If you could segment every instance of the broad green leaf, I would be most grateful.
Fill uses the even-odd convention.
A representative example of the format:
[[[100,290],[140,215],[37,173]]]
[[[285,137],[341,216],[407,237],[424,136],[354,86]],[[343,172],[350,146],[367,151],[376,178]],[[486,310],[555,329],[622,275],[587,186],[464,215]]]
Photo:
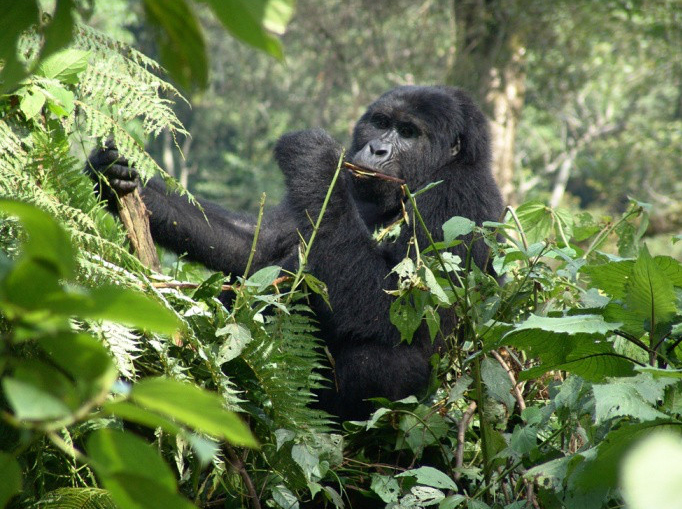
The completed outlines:
[[[416,290],[398,298],[391,304],[390,311],[390,322],[397,327],[401,335],[401,340],[406,341],[410,343],[421,322],[424,310],[423,305],[414,304],[415,301],[422,301],[415,294],[420,291]]]
[[[522,372],[518,379],[525,380],[537,378],[548,371],[563,370],[576,374],[590,381],[598,382],[607,377],[620,377],[634,375],[634,366],[632,362],[617,355],[613,348],[612,344],[603,340],[596,340],[591,337],[577,339],[578,336],[566,337],[567,343],[572,346],[563,358],[555,357],[550,362],[543,362],[540,366]]]
[[[7,200],[0,200],[0,211],[17,217],[28,234],[28,239],[24,242],[22,252],[23,257],[29,257],[44,261],[55,267],[60,277],[68,280],[73,277],[75,265],[73,250],[69,237],[65,231],[50,215],[34,206],[22,202]]]
[[[64,293],[59,283],[59,271],[55,265],[41,259],[21,257],[0,285],[0,299],[10,301],[6,304],[10,311],[15,305],[26,310],[39,310],[45,308],[49,299],[61,297]]]
[[[201,30],[200,25],[193,11],[185,0],[144,0],[144,7],[148,22],[160,31],[157,38],[161,57],[161,62],[170,75],[179,85],[185,89],[196,87],[202,89],[206,87],[208,80],[208,64],[204,36]]]
[[[26,69],[18,57],[18,42],[23,32],[39,21],[39,12],[37,0],[0,0],[0,38],[0,60],[4,60],[4,65],[0,72],[0,92],[8,91],[26,75]]]
[[[643,423],[627,423],[609,432],[603,440],[598,445],[596,458],[586,464],[574,482],[577,489],[588,492],[598,487],[605,488],[616,488],[623,459],[625,455],[635,443],[654,433],[669,431],[679,436],[679,423],[667,419],[663,421],[651,421]],[[663,471],[656,470],[657,475]]]
[[[528,201],[518,207],[516,214],[523,228],[529,245],[543,240],[550,235],[552,228],[552,216],[551,209],[546,205],[539,201]]]
[[[531,315],[528,319],[515,326],[514,329],[506,334],[505,338],[513,335],[521,331],[531,329],[538,329],[553,333],[578,334],[595,334],[604,335],[618,328],[620,324],[606,322],[602,316],[596,315],[579,315],[560,317],[547,317],[535,315]]]
[[[181,432],[182,428],[177,425],[167,418],[156,413],[140,407],[127,401],[107,402],[102,407],[102,411],[107,414],[114,415],[126,421],[138,423],[153,429],[160,428],[169,433],[175,435]]]
[[[161,458],[158,452],[145,441],[129,432],[124,432],[111,429],[101,429],[92,433],[87,441],[86,449],[88,456],[92,459],[93,465],[99,474],[106,477],[119,473],[131,474],[153,480],[173,492],[176,488],[175,477],[170,468]]]
[[[489,395],[495,400],[503,404],[511,412],[515,406],[516,400],[511,394],[512,384],[506,371],[497,361],[486,357],[481,364],[481,373],[483,382]]]
[[[57,335],[41,337],[38,342],[50,355],[54,361],[77,381],[92,384],[99,392],[103,387],[110,386],[115,380],[117,372],[106,348],[94,338],[86,334],[62,333]],[[93,384],[96,380],[100,383]]]
[[[44,40],[44,44],[41,53],[41,57],[47,57],[67,45],[73,37],[74,21],[74,0],[57,0],[51,21],[43,30]]]
[[[285,486],[280,484],[274,487],[271,492],[273,499],[278,506],[283,509],[299,509],[299,502],[296,496]]]
[[[404,477],[414,477],[419,484],[439,488],[450,489],[454,491],[458,491],[458,488],[454,481],[446,474],[432,467],[424,466],[419,468],[406,471],[396,475],[395,478]]]
[[[21,96],[19,107],[27,121],[38,115],[41,111],[46,100],[45,96],[39,88],[35,86],[32,86],[25,89]]]
[[[235,413],[224,409],[220,398],[217,394],[206,391],[196,386],[164,378],[150,378],[141,381],[134,385],[131,394],[131,399],[138,404],[147,409],[157,411],[197,430],[212,436],[223,438],[232,443],[255,448],[258,444],[248,428]]]
[[[682,439],[681,434],[665,433],[661,432],[650,435],[637,444],[628,452],[622,464],[621,483],[623,496],[629,509],[677,509],[680,505],[680,488],[682,484]]]
[[[634,260],[624,260],[598,265],[586,265],[581,268],[580,272],[584,273],[589,277],[591,282],[590,286],[601,290],[617,299],[623,299],[626,291],[625,287],[634,265]]]
[[[5,507],[8,501],[16,494],[20,493],[22,488],[22,479],[20,467],[15,457],[5,452],[0,451],[0,508]]]
[[[34,421],[57,419],[63,418],[71,414],[71,409],[62,401],[49,392],[39,387],[28,382],[10,377],[5,377],[2,381],[3,391],[13,410],[17,419],[21,420]]]
[[[429,289],[429,290],[433,295],[439,303],[446,306],[451,304],[451,299],[448,298],[448,296],[443,289],[433,273],[428,267],[423,267],[424,277],[424,281]]]
[[[196,506],[174,491],[149,476],[121,472],[109,475],[103,478],[104,487],[109,491],[117,506],[122,509],[196,509]]]
[[[371,473],[371,485],[370,487],[386,504],[398,501],[400,493],[400,487],[396,479],[392,476],[382,475],[375,473]]]
[[[47,96],[48,100],[47,105],[49,110],[59,117],[66,117],[72,113],[74,109],[74,94],[70,91],[60,86],[55,85],[45,84],[43,87],[44,92]]]
[[[527,454],[538,448],[538,430],[536,426],[522,426],[516,425],[510,438],[510,448],[516,453],[520,455]]]
[[[87,68],[89,52],[87,51],[72,49],[68,49],[59,52],[45,59],[39,66],[37,70],[37,74],[49,79],[54,79],[63,83],[74,84],[78,82],[78,75]]]
[[[266,52],[279,60],[283,60],[283,55],[281,45],[277,38],[266,32],[263,26],[275,27],[280,33],[288,20],[286,12],[293,6],[293,1],[281,0],[199,0],[209,5],[220,22],[238,39]],[[280,7],[271,4],[282,4],[286,4]]]
[[[103,319],[128,325],[132,327],[170,334],[176,331],[180,326],[179,320],[171,311],[148,297],[133,290],[114,286],[103,286],[76,293],[76,289],[67,294],[55,296],[45,304],[52,312],[94,319]]]
[[[280,266],[268,266],[259,270],[247,279],[246,284],[250,286],[256,286],[259,293],[264,291],[269,286],[278,278],[282,270]]]
[[[650,374],[640,374],[639,376],[614,380],[607,384],[593,384],[593,392],[595,399],[595,420],[597,424],[607,421],[616,417],[628,417],[642,421],[650,421],[660,418],[664,419],[668,417],[655,408],[657,402],[663,398],[666,387],[675,383],[676,379],[668,378],[662,378],[654,379]]]
[[[626,287],[626,295],[625,302],[629,311],[649,321],[649,331],[655,324],[667,322],[676,314],[676,295],[671,280],[657,266],[645,246],[635,263]]]
[[[449,243],[458,238],[469,234],[475,229],[475,222],[465,217],[455,216],[446,221],[442,226],[445,243]]]
[[[240,355],[247,344],[251,342],[252,338],[249,330],[244,325],[233,323],[215,331],[215,335],[219,337],[225,336],[223,343],[220,347],[216,361],[220,364],[226,363]]]

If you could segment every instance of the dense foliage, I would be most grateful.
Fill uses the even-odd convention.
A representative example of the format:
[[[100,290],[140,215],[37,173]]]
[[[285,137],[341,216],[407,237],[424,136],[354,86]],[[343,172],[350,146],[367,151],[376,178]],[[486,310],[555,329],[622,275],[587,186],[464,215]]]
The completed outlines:
[[[433,358],[434,374],[428,395],[395,402],[378,400],[370,420],[336,425],[310,407],[313,389],[323,382],[314,320],[305,303],[307,291],[324,292],[323,285],[301,271],[282,281],[276,266],[227,280],[235,300],[225,309],[217,298],[226,280],[177,259],[166,263],[162,274],[148,272],[125,248],[125,232],[95,199],[77,154],[111,136],[146,177],[161,171],[139,143],[145,136],[184,132],[168,100],[177,91],[159,77],[157,64],[131,49],[79,24],[72,46],[45,58],[38,56],[35,36],[22,38],[28,57],[41,59],[31,75],[0,99],[0,404],[0,506],[19,507],[298,507],[311,500],[336,508],[364,503],[377,507],[551,507],[596,508],[628,503],[632,507],[674,507],[679,499],[682,394],[682,262],[670,256],[652,255],[643,241],[651,206],[632,200],[622,213],[611,215],[572,214],[534,200],[509,209],[504,221],[478,228],[465,218],[453,218],[444,225],[445,242],[418,247],[395,268],[401,279],[390,317],[407,342],[424,319],[435,338],[439,331],[439,312],[454,313],[460,318],[446,354]],[[485,274],[446,251],[470,233],[487,241],[499,279]],[[420,229],[419,195],[431,189],[405,190],[416,212],[403,227]],[[682,237],[667,239],[667,249]]]

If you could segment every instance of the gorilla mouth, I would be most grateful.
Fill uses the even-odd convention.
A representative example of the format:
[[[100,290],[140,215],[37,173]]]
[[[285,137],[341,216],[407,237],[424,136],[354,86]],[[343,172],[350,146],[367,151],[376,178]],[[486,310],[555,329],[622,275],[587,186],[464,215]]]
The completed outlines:
[[[403,184],[405,183],[405,180],[400,178],[382,173],[372,169],[354,164],[347,161],[343,161],[343,167],[349,170],[355,177],[360,178],[372,178]]]

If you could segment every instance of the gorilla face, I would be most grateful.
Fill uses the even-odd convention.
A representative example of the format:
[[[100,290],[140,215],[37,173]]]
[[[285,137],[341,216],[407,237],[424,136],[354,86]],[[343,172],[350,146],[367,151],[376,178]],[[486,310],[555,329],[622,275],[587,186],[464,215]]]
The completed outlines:
[[[384,95],[371,105],[356,125],[349,155],[351,162],[389,175],[405,179],[409,187],[413,190],[433,180],[439,169],[449,164],[461,152],[462,142],[459,133],[464,131],[466,122],[463,109],[458,105],[457,99],[444,90],[431,87],[401,87]]]

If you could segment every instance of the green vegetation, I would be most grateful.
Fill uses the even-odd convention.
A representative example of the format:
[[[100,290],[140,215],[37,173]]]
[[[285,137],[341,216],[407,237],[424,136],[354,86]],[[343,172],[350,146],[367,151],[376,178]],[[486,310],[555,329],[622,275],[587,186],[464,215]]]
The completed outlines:
[[[369,420],[336,425],[311,406],[313,390],[324,382],[315,322],[305,302],[308,292],[325,292],[322,284],[304,272],[282,281],[277,266],[229,279],[234,301],[228,309],[217,299],[226,278],[168,256],[162,274],[150,272],[127,251],[124,229],[98,203],[82,170],[86,150],[112,137],[145,178],[158,173],[183,192],[172,177],[233,207],[259,203],[254,189],[278,192],[269,152],[275,138],[287,130],[322,123],[341,137],[368,100],[390,86],[412,80],[445,81],[462,56],[449,51],[456,40],[449,6],[442,2],[300,2],[286,42],[287,69],[222,36],[210,11],[237,36],[251,22],[264,36],[247,42],[280,57],[278,39],[291,14],[292,1],[248,2],[161,2],[143,1],[148,22],[160,30],[159,55],[182,90],[209,83],[190,111],[153,60],[77,20],[88,12],[79,2],[63,1],[29,33],[42,4],[27,1],[2,19],[3,94],[0,106],[0,507],[154,507],[297,508],[312,500],[328,507],[453,508],[522,507],[676,507],[681,496],[682,414],[682,262],[674,255],[682,239],[675,227],[682,148],[681,55],[668,50],[681,38],[673,2],[544,4],[537,12],[521,11],[517,2],[491,2],[492,19],[471,11],[457,22],[509,27],[509,50],[523,48],[525,101],[518,119],[513,179],[519,206],[510,206],[503,222],[476,227],[466,218],[453,218],[443,225],[445,242],[423,246],[395,268],[401,278],[390,317],[407,342],[423,319],[435,337],[443,309],[460,317],[446,354],[432,359],[434,374],[428,396],[393,402],[379,399]],[[499,281],[446,251],[471,233],[486,240]],[[96,25],[103,8],[124,16],[114,2],[94,3],[91,21]],[[167,175],[143,147],[147,141],[172,175]],[[209,44],[186,45],[186,39],[204,33]],[[505,69],[503,51],[485,69]],[[621,198],[628,193],[656,202],[655,206]],[[422,228],[416,212],[409,227]],[[410,200],[429,189],[408,191]],[[220,72],[206,78],[209,63]]]

